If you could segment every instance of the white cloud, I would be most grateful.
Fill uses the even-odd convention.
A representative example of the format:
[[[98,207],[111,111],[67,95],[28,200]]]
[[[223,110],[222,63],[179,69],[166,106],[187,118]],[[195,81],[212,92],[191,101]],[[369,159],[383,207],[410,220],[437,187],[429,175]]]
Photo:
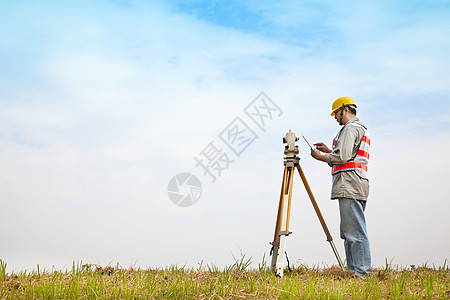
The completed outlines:
[[[442,170],[447,169],[450,164],[444,159],[433,159],[439,152],[434,145],[438,144],[445,149],[449,146],[449,132],[432,135],[420,136],[399,131],[396,137],[374,139],[373,148],[373,161],[371,169],[373,178],[372,204],[368,217],[371,223],[371,234],[378,244],[373,245],[375,251],[379,251],[379,255],[394,257],[396,262],[406,265],[413,264],[419,264],[427,261],[438,265],[443,263],[448,256],[449,247],[445,240],[437,237],[449,236],[450,223],[446,215],[450,208],[447,201],[448,187]]]

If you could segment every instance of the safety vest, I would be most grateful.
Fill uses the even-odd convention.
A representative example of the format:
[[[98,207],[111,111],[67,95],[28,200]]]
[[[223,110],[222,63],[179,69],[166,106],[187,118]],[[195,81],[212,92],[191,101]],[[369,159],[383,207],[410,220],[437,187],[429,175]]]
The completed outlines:
[[[361,141],[357,154],[354,158],[345,163],[340,165],[336,165],[332,167],[332,172],[333,178],[338,172],[351,171],[355,171],[357,175],[364,179],[368,179],[368,170],[367,165],[369,161],[370,140],[368,130],[362,126],[358,124],[353,123],[349,123],[348,125],[362,128],[364,130],[364,134]],[[337,143],[341,130],[334,139],[332,148],[334,149]]]

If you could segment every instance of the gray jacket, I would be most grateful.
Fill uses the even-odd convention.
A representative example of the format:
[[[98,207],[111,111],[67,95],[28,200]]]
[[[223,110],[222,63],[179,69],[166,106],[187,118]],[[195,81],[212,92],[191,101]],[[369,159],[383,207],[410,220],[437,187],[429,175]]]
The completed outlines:
[[[343,164],[352,159],[356,156],[362,138],[364,134],[364,129],[354,126],[346,126],[350,123],[355,123],[367,128],[358,118],[354,118],[344,125],[341,130],[335,147],[332,153],[326,153],[325,156],[327,162],[330,167]],[[358,176],[355,171],[348,171],[344,172],[336,173],[332,186],[331,199],[346,198],[362,200],[367,201],[369,193],[369,181]]]

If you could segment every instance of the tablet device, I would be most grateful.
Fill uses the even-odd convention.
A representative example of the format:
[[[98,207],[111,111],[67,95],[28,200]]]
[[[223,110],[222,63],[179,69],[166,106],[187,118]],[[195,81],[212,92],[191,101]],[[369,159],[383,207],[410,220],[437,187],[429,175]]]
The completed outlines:
[[[302,136],[311,149],[312,150],[314,150],[315,152],[316,148],[303,134]]]

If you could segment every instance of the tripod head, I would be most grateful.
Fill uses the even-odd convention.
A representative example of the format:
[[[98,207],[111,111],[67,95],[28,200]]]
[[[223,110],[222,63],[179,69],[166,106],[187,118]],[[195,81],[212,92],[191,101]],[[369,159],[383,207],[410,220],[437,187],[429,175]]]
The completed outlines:
[[[297,165],[298,165],[300,159],[298,155],[299,151],[298,146],[294,145],[296,144],[294,143],[300,139],[295,135],[295,133],[290,130],[289,131],[285,136],[283,139],[283,143],[286,144],[284,152],[285,155],[284,160],[284,165],[287,167],[293,167]]]
[[[288,145],[285,146],[284,154],[285,154],[287,159],[296,157],[299,153],[298,146],[294,145],[296,144],[294,143],[300,139],[295,135],[295,133],[290,130],[289,131],[285,136],[283,139],[283,143]]]

